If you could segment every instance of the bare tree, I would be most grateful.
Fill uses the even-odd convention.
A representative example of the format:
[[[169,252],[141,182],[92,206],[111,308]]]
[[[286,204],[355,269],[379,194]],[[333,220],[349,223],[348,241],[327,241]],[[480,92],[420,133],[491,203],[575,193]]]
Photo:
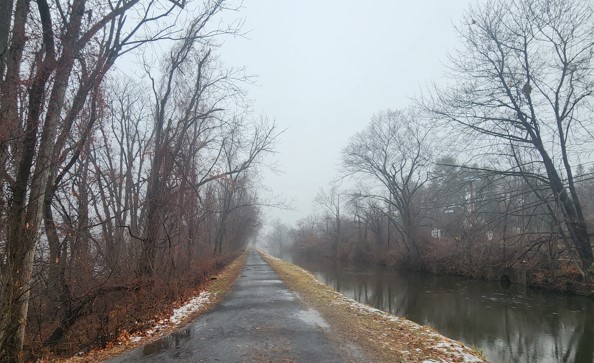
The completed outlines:
[[[255,166],[262,155],[272,151],[272,147],[278,135],[275,126],[264,121],[254,122],[246,112],[232,113],[230,101],[241,99],[241,91],[236,84],[245,80],[241,71],[227,71],[220,67],[214,54],[215,45],[210,40],[218,32],[201,35],[211,17],[222,9],[216,8],[209,9],[211,15],[197,18],[188,31],[188,35],[173,48],[166,61],[166,70],[159,84],[152,78],[155,103],[155,121],[153,135],[153,152],[147,189],[147,210],[143,230],[141,254],[137,273],[149,277],[154,275],[158,249],[169,237],[163,228],[165,219],[170,217],[166,201],[171,199],[167,192],[172,187],[167,184],[176,184],[175,178],[199,194],[202,186],[214,181],[223,181],[223,206],[219,209],[214,254],[221,255],[226,219],[234,208],[233,200],[238,182],[244,173]],[[194,77],[189,81],[190,74]]]
[[[429,154],[425,144],[429,135],[430,129],[424,126],[421,117],[412,110],[390,111],[375,116],[367,128],[353,137],[343,151],[343,159],[342,164],[345,173],[349,175],[359,174],[364,176],[374,184],[379,184],[385,192],[369,193],[374,197],[383,200],[397,215],[388,214],[397,228],[400,238],[408,253],[408,258],[417,259],[421,256],[417,240],[418,227],[421,221],[421,211],[415,200],[419,192],[428,180],[427,170]]]
[[[8,0],[0,4],[0,361],[19,361],[28,320],[30,300],[34,317],[47,316],[47,309],[58,312],[50,319],[37,320],[39,334],[29,334],[36,344],[54,349],[83,318],[92,317],[95,300],[133,289],[159,293],[157,284],[143,285],[130,276],[135,267],[142,277],[153,278],[156,266],[181,285],[198,271],[239,251],[260,226],[259,204],[254,179],[263,155],[271,151],[278,134],[274,125],[251,117],[240,85],[246,78],[242,70],[225,69],[216,55],[218,35],[237,32],[239,24],[208,26],[226,7],[224,0],[207,0],[190,4],[186,15],[186,1],[156,0],[95,0],[52,1]],[[163,38],[173,42],[158,77],[151,78],[154,106],[149,113],[145,95],[130,82],[118,87],[107,72],[122,54]],[[208,246],[209,214],[217,215],[220,231],[216,246],[216,259],[204,252],[214,246]],[[172,296],[179,292],[172,287],[163,293]],[[138,267],[125,262],[137,261]]]
[[[13,21],[3,21],[0,30],[0,45],[2,53],[0,92],[0,142],[0,187],[10,191],[6,206],[7,230],[4,259],[0,276],[0,359],[17,361],[22,348],[30,293],[34,253],[39,234],[43,204],[48,205],[57,189],[55,182],[73,166],[78,156],[68,157],[78,153],[64,149],[73,127],[90,94],[96,90],[107,72],[121,54],[147,41],[155,40],[164,34],[150,35],[143,26],[171,14],[177,6],[165,1],[159,5],[157,0],[141,5],[139,0],[125,1],[97,1],[77,0],[68,4],[57,1],[50,4],[45,0],[36,1],[37,8],[33,9],[29,0],[17,0],[12,10],[11,2],[6,2],[8,14],[1,15]],[[93,127],[92,118],[78,144],[81,148]],[[45,218],[51,231],[51,215],[46,213]],[[128,15],[132,9],[136,10],[133,17]]]
[[[323,188],[319,191],[315,199],[315,203],[323,210],[327,220],[328,227],[332,226],[332,232],[327,227],[327,231],[332,237],[335,257],[339,259],[339,250],[342,236],[341,205],[340,198],[341,194],[337,185],[331,185],[327,193]]]
[[[291,231],[290,227],[283,223],[282,223],[280,219],[274,219],[271,224],[271,229],[264,237],[268,251],[274,255],[282,258],[285,252],[289,250],[292,244],[291,235]]]
[[[564,234],[576,256],[577,263],[584,277],[593,261],[592,247],[574,178],[575,165],[579,162],[579,153],[585,151],[586,142],[592,142],[591,104],[594,87],[592,67],[594,51],[594,23],[592,3],[588,1],[543,0],[539,1],[519,0],[495,0],[470,8],[458,30],[464,46],[452,59],[456,86],[446,91],[438,91],[434,100],[425,104],[435,115],[461,127],[471,137],[467,142],[477,141],[479,145],[489,145],[489,153],[497,158],[494,169],[507,175],[518,175],[538,193],[537,183],[545,183],[552,194],[548,202],[562,210],[559,233]],[[505,160],[511,160],[509,168],[501,168]]]
[[[184,37],[178,40],[168,53],[164,60],[164,72],[159,82],[148,72],[151,79],[155,103],[153,135],[153,144],[154,150],[151,162],[147,193],[147,209],[142,238],[142,251],[139,263],[138,274],[149,276],[154,275],[155,262],[158,245],[163,238],[164,215],[160,209],[163,205],[166,198],[167,182],[187,141],[188,132],[195,131],[193,136],[195,140],[205,139],[203,133],[211,128],[217,128],[217,114],[223,111],[219,104],[221,100],[213,89],[222,85],[227,79],[227,75],[220,77],[213,75],[212,64],[214,56],[212,52],[212,37],[221,34],[222,31],[209,32],[206,28],[214,16],[224,9],[222,0],[208,4],[200,15],[191,20]],[[201,140],[204,145],[208,140]],[[224,94],[220,97],[229,97]]]

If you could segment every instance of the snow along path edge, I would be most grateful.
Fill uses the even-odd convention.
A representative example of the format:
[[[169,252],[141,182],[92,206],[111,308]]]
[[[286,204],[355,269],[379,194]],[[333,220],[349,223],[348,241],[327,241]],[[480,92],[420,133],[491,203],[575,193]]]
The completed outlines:
[[[205,306],[216,298],[216,293],[211,294],[209,291],[203,291],[198,295],[193,297],[187,301],[180,307],[173,309],[169,317],[155,322],[151,327],[143,331],[142,334],[137,334],[130,336],[129,340],[135,343],[140,342],[145,339],[151,337],[164,335],[164,331],[169,331],[170,328],[174,328],[180,326],[182,322]]]
[[[442,359],[437,360],[433,359],[423,360],[423,363],[430,363],[449,362],[454,361],[458,362],[471,363],[486,362],[483,359],[477,356],[477,352],[467,347],[460,342],[442,335],[431,329],[409,320],[383,311],[356,301],[338,292],[332,290],[336,298],[333,304],[341,304],[349,306],[357,310],[364,315],[373,315],[374,318],[383,320],[388,323],[396,323],[427,338],[427,340],[435,342],[430,348],[437,351],[450,358],[446,360]],[[292,264],[291,265],[310,277],[318,285],[328,287],[327,285],[317,279],[315,275],[299,266]],[[266,258],[288,264],[288,262],[270,255],[261,250],[257,251],[266,257]],[[413,355],[417,352],[413,351],[403,351],[400,353]]]

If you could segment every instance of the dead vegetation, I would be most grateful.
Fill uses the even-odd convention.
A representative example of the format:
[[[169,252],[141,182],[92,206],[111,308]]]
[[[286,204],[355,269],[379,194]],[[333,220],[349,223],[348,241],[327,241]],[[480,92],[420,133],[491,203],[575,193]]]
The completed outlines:
[[[204,279],[200,284],[187,292],[183,298],[178,299],[172,303],[160,305],[160,311],[156,312],[145,321],[134,323],[120,329],[111,341],[106,343],[104,348],[97,347],[85,353],[67,359],[58,357],[54,355],[47,355],[41,362],[99,362],[145,344],[152,342],[194,320],[217,305],[228,293],[245,265],[247,253],[244,253],[220,270]],[[198,296],[204,292],[208,292],[208,299],[200,308],[186,315],[176,322],[170,320],[173,309],[178,308],[194,297]],[[125,314],[125,310],[119,313]]]

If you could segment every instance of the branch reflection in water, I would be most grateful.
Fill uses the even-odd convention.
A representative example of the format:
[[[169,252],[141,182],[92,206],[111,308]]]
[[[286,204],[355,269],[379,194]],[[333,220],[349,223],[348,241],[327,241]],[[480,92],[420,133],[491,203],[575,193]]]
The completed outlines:
[[[337,263],[328,259],[305,259],[292,256],[289,260],[315,274],[318,279],[345,295],[358,301],[393,314],[403,316],[420,324],[429,325],[445,336],[458,340],[483,352],[488,360],[494,362],[594,362],[594,301],[586,297],[563,295],[545,291],[531,289],[517,284],[506,284],[494,281],[480,281],[450,276],[398,271],[382,266],[365,266]]]

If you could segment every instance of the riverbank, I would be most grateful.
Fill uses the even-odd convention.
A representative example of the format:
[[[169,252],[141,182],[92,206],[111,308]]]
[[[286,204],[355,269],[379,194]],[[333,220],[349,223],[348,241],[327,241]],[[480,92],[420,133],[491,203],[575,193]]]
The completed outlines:
[[[297,266],[276,258],[260,251],[261,255],[273,268],[285,283],[307,303],[319,311],[324,319],[331,325],[336,327],[339,334],[344,334],[344,338],[352,341],[362,346],[379,361],[386,362],[484,362],[480,353],[465,346],[461,343],[440,335],[432,328],[420,325],[401,317],[394,316],[347,298],[319,281],[310,273]]]
[[[467,346],[476,348],[491,362],[520,362],[593,361],[594,347],[594,305],[591,298],[574,295],[561,294],[546,290],[529,288],[526,284],[507,284],[496,281],[473,279],[450,275],[396,270],[387,266],[352,264],[320,258],[299,258],[295,256],[286,256],[294,263],[312,273],[318,279],[342,294],[360,302],[395,315],[403,316],[415,322],[431,326],[444,335],[463,342]]]
[[[48,356],[39,362],[60,362],[67,363],[90,362],[101,362],[130,350],[155,341],[169,334],[214,308],[228,294],[244,267],[247,259],[247,252],[244,252],[227,266],[218,274],[212,277],[205,283],[196,287],[194,294],[190,298],[172,305],[170,309],[149,322],[142,322],[142,329],[123,330],[114,341],[109,342],[105,348],[92,350],[67,359]]]

